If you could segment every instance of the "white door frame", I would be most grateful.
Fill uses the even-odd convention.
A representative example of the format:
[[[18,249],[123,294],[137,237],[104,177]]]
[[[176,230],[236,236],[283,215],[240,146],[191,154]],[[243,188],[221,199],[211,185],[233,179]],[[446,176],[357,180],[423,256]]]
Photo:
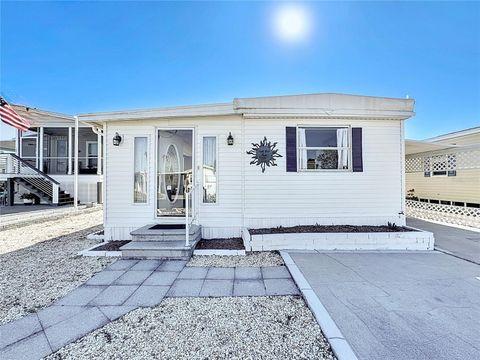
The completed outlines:
[[[85,141],[85,145],[86,163],[87,168],[89,165],[90,158],[89,149],[89,145],[94,144],[98,145],[97,146],[97,148],[93,156],[97,157],[97,170],[98,168],[99,161],[98,156],[98,147],[99,145],[97,140],[93,141],[94,140],[88,140],[90,141]],[[93,157],[92,158],[93,160]]]
[[[196,186],[196,179],[197,175],[195,170],[196,164],[196,128],[193,126],[172,126],[170,127],[155,127],[155,142],[154,156],[150,157],[154,160],[154,204],[153,208],[154,212],[154,220],[159,223],[178,223],[180,220],[181,224],[185,220],[185,216],[159,216],[157,211],[158,201],[158,168],[159,162],[158,155],[159,141],[158,132],[164,130],[192,130],[192,186]],[[196,207],[196,187],[192,194],[192,200],[190,203],[191,213],[194,214]],[[181,160],[183,163],[183,154]]]

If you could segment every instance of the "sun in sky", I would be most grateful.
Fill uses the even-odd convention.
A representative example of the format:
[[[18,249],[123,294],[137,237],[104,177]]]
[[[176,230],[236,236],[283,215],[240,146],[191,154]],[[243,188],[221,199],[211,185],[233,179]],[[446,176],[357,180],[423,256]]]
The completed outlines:
[[[299,4],[285,4],[277,8],[274,14],[274,30],[278,37],[284,41],[291,42],[298,42],[307,39],[310,33],[311,27],[311,18],[306,8]]]

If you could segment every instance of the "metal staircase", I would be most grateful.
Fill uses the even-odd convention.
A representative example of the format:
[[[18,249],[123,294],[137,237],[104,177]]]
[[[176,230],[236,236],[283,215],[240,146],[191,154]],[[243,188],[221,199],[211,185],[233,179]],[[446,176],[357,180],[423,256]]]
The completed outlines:
[[[74,199],[67,193],[59,188],[61,184],[37,168],[33,166],[15,154],[0,154],[0,180],[7,181],[12,181],[20,185],[46,202],[53,205],[66,205],[74,203]]]

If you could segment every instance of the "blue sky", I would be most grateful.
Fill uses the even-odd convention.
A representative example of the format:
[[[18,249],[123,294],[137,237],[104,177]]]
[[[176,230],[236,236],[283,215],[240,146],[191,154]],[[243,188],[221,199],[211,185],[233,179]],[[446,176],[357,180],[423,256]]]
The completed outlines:
[[[310,27],[303,38],[291,41],[283,40],[274,24],[275,14],[288,3],[256,2],[11,2],[1,1],[1,92],[8,100],[44,109],[72,114],[88,112],[228,101],[236,97],[245,97],[326,92],[335,92],[405,98],[406,94],[416,99],[416,116],[407,122],[407,137],[419,139],[480,124],[480,3],[440,2],[341,2],[295,3],[308,15]],[[0,129],[2,138],[10,137],[12,133],[3,125]]]

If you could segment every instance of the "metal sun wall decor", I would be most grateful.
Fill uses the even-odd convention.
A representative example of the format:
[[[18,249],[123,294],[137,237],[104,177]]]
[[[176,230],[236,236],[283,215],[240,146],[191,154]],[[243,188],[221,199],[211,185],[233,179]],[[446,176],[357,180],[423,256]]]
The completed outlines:
[[[277,142],[272,143],[265,138],[259,143],[252,143],[253,148],[245,153],[252,155],[252,160],[249,165],[261,166],[262,172],[265,172],[266,166],[278,166],[275,162],[277,157],[282,157],[282,155],[278,154],[278,149],[276,149]]]

